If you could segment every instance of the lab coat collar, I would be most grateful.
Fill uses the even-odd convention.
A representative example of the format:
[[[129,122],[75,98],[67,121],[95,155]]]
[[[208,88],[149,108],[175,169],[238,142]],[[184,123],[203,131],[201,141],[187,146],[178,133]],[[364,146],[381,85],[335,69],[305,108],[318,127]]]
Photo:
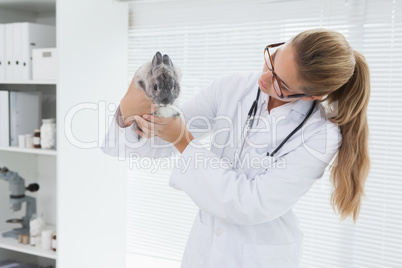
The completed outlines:
[[[304,101],[300,99],[299,100],[282,105],[271,110],[271,114],[282,115],[288,115],[291,110],[293,110],[301,114],[305,115],[308,111],[312,105],[313,101]],[[264,105],[265,109],[267,109],[268,102],[269,98],[269,95],[264,93],[265,97],[263,98],[262,105]]]
[[[291,102],[282,105],[271,110],[269,114],[272,115],[279,116],[284,115],[282,116],[287,116],[292,109],[293,105],[293,102]],[[269,95],[267,94],[265,94],[264,102],[264,106],[267,111],[267,107],[269,99]]]
[[[294,103],[292,109],[304,115],[308,112],[312,105],[313,101],[313,100],[308,101],[304,101],[300,99],[295,102]]]

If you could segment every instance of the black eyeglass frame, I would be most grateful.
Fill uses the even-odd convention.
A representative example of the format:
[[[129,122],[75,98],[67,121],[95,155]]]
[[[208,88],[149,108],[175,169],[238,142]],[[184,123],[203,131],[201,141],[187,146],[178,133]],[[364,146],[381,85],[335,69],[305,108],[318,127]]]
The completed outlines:
[[[268,44],[264,50],[264,60],[267,67],[272,73],[273,75],[272,80],[273,86],[274,84],[274,79],[276,79],[278,84],[281,95],[279,95],[275,89],[274,87],[275,92],[279,98],[280,97],[282,99],[287,99],[298,98],[308,96],[305,94],[296,94],[285,96],[282,89],[279,77],[277,75],[274,70],[274,66],[271,54],[270,55],[269,48],[279,47],[278,46],[285,44],[285,42],[280,42],[282,43],[277,43],[269,45]],[[272,68],[272,70],[269,66],[267,62],[267,60],[265,56],[265,50],[267,51],[270,61]]]

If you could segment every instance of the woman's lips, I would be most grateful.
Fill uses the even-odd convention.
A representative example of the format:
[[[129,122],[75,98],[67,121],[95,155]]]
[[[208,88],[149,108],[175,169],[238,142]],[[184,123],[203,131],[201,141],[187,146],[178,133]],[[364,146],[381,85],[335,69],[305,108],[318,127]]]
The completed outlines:
[[[260,83],[264,89],[268,90],[261,79],[259,79]]]

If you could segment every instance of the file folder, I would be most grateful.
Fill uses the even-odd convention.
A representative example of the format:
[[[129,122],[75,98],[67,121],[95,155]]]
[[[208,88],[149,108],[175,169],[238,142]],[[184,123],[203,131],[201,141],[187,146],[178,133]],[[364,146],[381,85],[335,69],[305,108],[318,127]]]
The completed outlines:
[[[54,47],[56,44],[56,31],[54,26],[23,22],[19,22],[15,23],[6,24],[6,37],[5,35],[6,42],[6,59],[7,63],[6,68],[6,80],[32,80],[32,49],[39,48]]]
[[[10,145],[9,142],[10,133],[9,130],[9,91],[4,90],[0,90],[0,147],[7,147]]]
[[[12,75],[13,73],[11,80],[21,81],[23,77],[21,63],[23,46],[22,39],[22,24],[20,23],[13,23],[12,26],[12,34],[13,38],[12,41],[13,49],[13,53],[11,57],[11,61]]]
[[[17,69],[19,73],[19,76],[22,71],[22,80],[28,80],[32,79],[32,49],[39,48],[56,47],[56,30],[54,26],[37,24],[31,23],[17,23],[21,25],[19,29],[21,32],[21,44],[22,49],[21,58],[21,63]]]
[[[10,144],[14,147],[18,146],[18,135],[33,134],[35,129],[40,128],[41,120],[41,93],[39,92],[10,91]]]
[[[11,24],[5,24],[5,61],[6,67],[5,65],[6,80],[13,80],[14,76],[13,69],[12,61],[13,61],[13,34],[13,25]]]
[[[4,77],[6,76],[5,71],[5,65],[6,67],[5,58],[5,26],[4,24],[0,24],[0,81],[7,79]]]

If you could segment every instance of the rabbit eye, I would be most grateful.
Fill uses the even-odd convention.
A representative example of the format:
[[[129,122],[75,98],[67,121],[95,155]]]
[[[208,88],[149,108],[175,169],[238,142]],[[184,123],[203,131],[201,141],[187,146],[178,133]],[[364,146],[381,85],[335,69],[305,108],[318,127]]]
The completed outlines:
[[[154,86],[154,87],[155,92],[158,88],[156,83]]]

